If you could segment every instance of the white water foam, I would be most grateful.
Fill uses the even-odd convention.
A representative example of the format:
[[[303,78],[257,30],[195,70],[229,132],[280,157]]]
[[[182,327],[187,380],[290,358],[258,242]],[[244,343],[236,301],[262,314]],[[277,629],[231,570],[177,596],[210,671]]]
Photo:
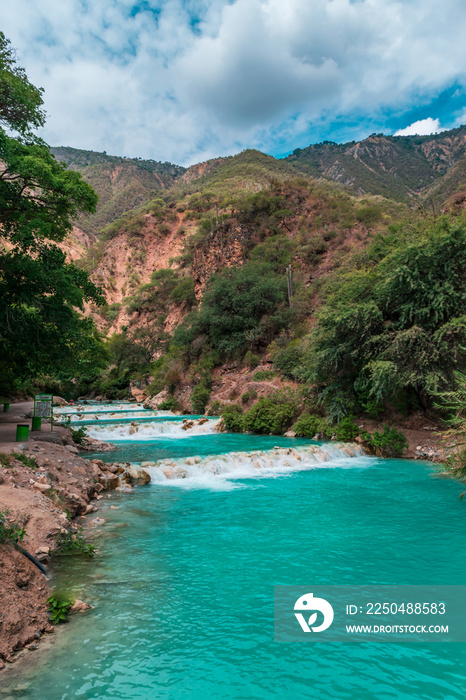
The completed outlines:
[[[91,425],[85,427],[87,433],[90,437],[109,442],[132,440],[130,441],[147,441],[156,439],[161,437],[166,438],[182,438],[216,433],[220,419],[215,419],[187,421],[167,421],[138,423],[134,420],[134,425],[126,423],[120,423],[101,425]],[[191,427],[184,428],[183,426],[189,426],[191,423]]]
[[[103,422],[116,419],[135,420],[139,418],[164,417],[168,417],[177,416],[172,412],[167,411],[145,410],[135,411],[134,410],[126,412],[119,411],[115,412],[88,412],[90,411],[62,414],[59,418],[61,421],[70,418],[73,423],[79,423],[80,421],[99,420]]]
[[[216,490],[228,490],[245,486],[235,481],[241,479],[258,479],[283,477],[295,472],[320,468],[337,468],[366,467],[372,465],[372,460],[368,458],[361,461],[365,454],[361,447],[354,444],[333,443],[324,446],[312,445],[296,448],[275,448],[271,450],[247,452],[236,452],[219,455],[214,455],[202,458],[197,456],[180,459],[166,459],[155,462],[142,462],[141,466],[150,473],[152,483],[175,486],[189,489],[194,488],[208,488]]]
[[[125,402],[119,403],[86,404],[73,404],[68,406],[58,407],[54,407],[54,414],[58,415],[63,414],[88,413],[110,413],[114,411],[132,411],[143,410],[143,403]]]

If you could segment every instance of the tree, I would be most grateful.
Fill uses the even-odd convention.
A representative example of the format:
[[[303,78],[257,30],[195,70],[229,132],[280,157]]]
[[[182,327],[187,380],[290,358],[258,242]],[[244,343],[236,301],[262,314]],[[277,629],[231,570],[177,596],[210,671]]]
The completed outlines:
[[[78,173],[68,170],[54,159],[45,143],[32,134],[32,130],[45,122],[42,108],[42,90],[33,86],[28,80],[24,69],[16,65],[16,56],[7,39],[0,32],[0,123],[11,131],[18,132],[15,138],[0,127],[0,393],[8,393],[24,379],[41,372],[54,372],[68,364],[70,368],[94,362],[101,346],[92,323],[81,316],[85,301],[103,303],[100,290],[92,283],[87,274],[66,261],[66,256],[56,244],[64,240],[72,227],[71,219],[80,211],[94,212],[98,196]]]
[[[16,65],[16,52],[10,45],[9,41],[1,31],[0,34],[0,123],[23,135],[30,134],[30,128],[43,126],[45,119],[45,114],[41,107],[43,103],[42,95],[44,91],[30,83],[23,68]]]
[[[428,408],[437,392],[455,384],[454,370],[459,368],[462,361],[459,346],[466,344],[466,225],[464,220],[443,218],[398,232],[398,237],[388,236],[386,241],[377,241],[367,253],[366,263],[354,270],[342,273],[319,314],[318,322],[312,337],[308,359],[309,379],[317,384],[330,412],[336,415],[342,406],[347,413],[362,406],[387,401],[408,407]]]
[[[208,337],[211,348],[218,351],[221,355],[236,355],[244,353],[249,346],[254,347],[268,344],[278,332],[290,324],[293,314],[286,303],[286,281],[283,275],[276,274],[270,264],[249,262],[242,266],[227,268],[212,277],[203,298],[200,311],[189,318],[190,327],[182,326],[175,333],[175,342],[181,345],[188,345],[201,335]]]

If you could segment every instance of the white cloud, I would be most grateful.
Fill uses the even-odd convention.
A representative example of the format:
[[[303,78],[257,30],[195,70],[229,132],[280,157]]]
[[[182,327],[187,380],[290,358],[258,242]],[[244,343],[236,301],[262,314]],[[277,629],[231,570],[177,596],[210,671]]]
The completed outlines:
[[[466,34],[466,16],[462,0],[390,0],[244,0],[147,0],[137,9],[136,0],[95,0],[91,3],[83,0],[17,0],[2,7],[2,29],[18,49],[20,59],[34,83],[45,87],[45,104],[49,117],[42,135],[49,143],[101,150],[122,155],[137,155],[186,164],[205,158],[235,152],[246,147],[272,148],[277,141],[292,143],[298,133],[337,116],[359,114],[373,120],[386,108],[403,110],[426,95],[435,95],[452,84],[466,85],[463,38]]]
[[[438,133],[443,130],[440,125],[440,122],[438,118],[434,119],[428,116],[428,118],[414,122],[406,128],[396,131],[394,135],[397,136],[424,135],[429,135]]]

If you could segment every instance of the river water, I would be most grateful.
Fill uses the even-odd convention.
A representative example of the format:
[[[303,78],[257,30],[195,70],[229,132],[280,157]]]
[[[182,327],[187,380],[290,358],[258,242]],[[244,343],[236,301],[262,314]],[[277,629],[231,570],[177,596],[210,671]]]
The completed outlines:
[[[282,438],[214,433],[216,420],[194,429],[197,434],[181,430],[180,419],[171,421],[171,416],[133,416],[139,431],[129,436],[130,421],[103,423],[113,407],[92,407],[99,420],[92,422],[89,406],[85,420],[91,435],[118,443],[120,451],[101,456],[108,461],[154,461],[151,485],[101,500],[104,523],[99,529],[98,555],[93,562],[71,559],[55,573],[58,587],[96,606],[90,613],[72,618],[50,641],[7,677],[6,696],[51,700],[78,698],[265,700],[305,698],[347,700],[450,700],[464,698],[466,689],[466,645],[455,643],[389,644],[276,643],[273,639],[273,585],[464,584],[466,579],[466,505],[458,500],[459,484],[433,476],[433,468],[422,462],[351,456],[342,447]]]

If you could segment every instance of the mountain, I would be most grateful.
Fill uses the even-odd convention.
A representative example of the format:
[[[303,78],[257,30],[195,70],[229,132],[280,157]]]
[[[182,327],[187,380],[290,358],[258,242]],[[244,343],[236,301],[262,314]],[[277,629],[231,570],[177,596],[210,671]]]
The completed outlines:
[[[112,156],[102,153],[65,147],[55,147],[50,149],[57,160],[64,162],[72,169],[79,171],[83,177],[96,191],[99,196],[99,200],[96,214],[80,217],[77,223],[80,229],[86,233],[95,235],[105,226],[119,218],[123,213],[131,210],[150,200],[171,186],[186,172],[185,168],[167,162],[163,163],[150,160]]]
[[[313,145],[281,160],[253,150],[196,164],[187,169],[165,164],[110,157],[105,154],[67,150],[57,153],[92,182],[94,176],[102,198],[98,215],[88,221],[92,236],[77,227],[68,253],[103,290],[107,303],[86,308],[107,340],[110,365],[80,390],[118,399],[129,396],[157,395],[164,407],[202,414],[210,401],[213,412],[231,406],[233,422],[256,401],[286,387],[286,394],[276,394],[277,406],[302,385],[312,384],[305,410],[314,413],[308,432],[313,437],[323,406],[332,421],[347,414],[393,415],[400,410],[427,410],[432,403],[431,377],[446,387],[460,347],[466,340],[466,321],[462,321],[466,231],[459,216],[466,201],[466,127],[430,137],[395,137],[374,135],[359,143]],[[454,216],[438,221],[432,215],[447,210]],[[260,430],[275,432],[268,418]],[[426,309],[439,307],[443,313],[426,313]]]
[[[450,196],[460,184],[466,165],[454,170],[466,155],[466,127],[462,126],[456,129],[429,136],[386,136],[382,134],[373,134],[363,141],[338,144],[328,141],[301,149],[297,149],[285,159],[303,173],[317,177],[324,177],[339,183],[360,194],[372,194],[403,201],[424,197],[434,192],[441,198],[445,190]],[[440,184],[445,177],[449,183],[444,189]],[[457,174],[450,175],[452,171]]]
[[[374,195],[402,202],[411,202],[440,211],[444,206],[458,208],[456,193],[466,190],[466,126],[429,136],[389,136],[374,134],[362,141],[339,144],[327,141],[296,150],[285,159],[277,159],[255,150],[246,150],[235,156],[216,158],[187,168],[166,162],[112,156],[102,153],[65,147],[51,148],[56,158],[82,174],[85,180],[93,186],[100,197],[96,215],[82,217],[76,223],[82,231],[94,237],[124,214],[148,204],[160,195],[168,203],[202,190],[220,199],[235,196],[240,192],[257,192],[277,179],[281,181],[299,176],[322,178],[334,182],[358,196]]]

